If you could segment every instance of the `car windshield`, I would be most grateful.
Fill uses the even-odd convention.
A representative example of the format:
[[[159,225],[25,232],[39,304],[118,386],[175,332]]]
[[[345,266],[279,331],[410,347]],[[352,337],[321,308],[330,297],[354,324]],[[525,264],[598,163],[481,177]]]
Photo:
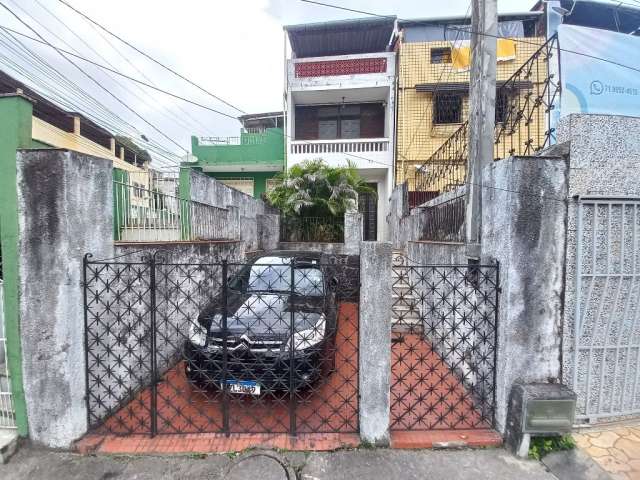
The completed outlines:
[[[291,292],[291,274],[290,259],[281,257],[261,257],[251,267],[246,292]],[[294,281],[294,292],[299,295],[308,296],[324,296],[324,288],[323,275],[316,260],[306,261],[299,261],[300,266],[295,266]]]

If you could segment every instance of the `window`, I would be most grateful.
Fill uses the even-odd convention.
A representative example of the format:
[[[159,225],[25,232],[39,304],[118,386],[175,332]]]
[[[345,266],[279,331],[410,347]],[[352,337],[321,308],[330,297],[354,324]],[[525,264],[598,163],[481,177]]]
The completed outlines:
[[[434,97],[433,120],[433,124],[454,124],[462,122],[462,94],[436,94],[435,99]]]
[[[253,196],[254,194],[254,180],[251,176],[246,178],[223,178],[217,179],[225,185],[240,191],[248,195]]]
[[[444,47],[442,48],[432,48],[430,51],[430,59],[432,64],[439,64],[450,63],[452,62],[451,57],[451,47]]]
[[[507,92],[503,91],[499,91],[496,95],[495,114],[495,123],[501,123],[506,121],[508,116],[510,105],[510,97]]]
[[[367,138],[379,138],[384,136],[385,130],[385,106],[381,103],[365,103],[361,104],[341,104],[321,106],[297,106],[295,112],[295,140],[329,140]]]

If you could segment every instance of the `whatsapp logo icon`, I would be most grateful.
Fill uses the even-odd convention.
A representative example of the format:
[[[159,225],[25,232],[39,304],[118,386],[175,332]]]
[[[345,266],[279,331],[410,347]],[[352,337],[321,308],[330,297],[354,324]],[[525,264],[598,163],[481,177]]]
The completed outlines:
[[[598,81],[599,80],[595,80],[591,82],[590,89],[590,93],[593,95],[599,95],[603,93],[604,88],[602,82]]]

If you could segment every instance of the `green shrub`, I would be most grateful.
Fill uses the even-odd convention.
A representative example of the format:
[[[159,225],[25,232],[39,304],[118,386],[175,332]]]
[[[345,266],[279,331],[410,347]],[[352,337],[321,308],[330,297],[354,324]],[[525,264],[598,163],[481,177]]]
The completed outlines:
[[[565,435],[563,436],[532,437],[529,449],[529,458],[539,460],[548,454],[554,451],[561,451],[575,449],[575,443],[571,435]]]

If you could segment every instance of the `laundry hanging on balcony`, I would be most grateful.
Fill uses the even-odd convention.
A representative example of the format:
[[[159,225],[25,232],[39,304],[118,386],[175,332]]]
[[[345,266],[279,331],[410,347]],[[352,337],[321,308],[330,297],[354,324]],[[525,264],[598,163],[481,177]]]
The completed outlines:
[[[470,40],[458,40],[451,42],[451,49],[452,67],[454,72],[464,72],[469,71],[471,64],[471,49]],[[500,62],[513,61],[516,57],[516,43],[513,39],[501,38],[497,40],[497,61]]]

